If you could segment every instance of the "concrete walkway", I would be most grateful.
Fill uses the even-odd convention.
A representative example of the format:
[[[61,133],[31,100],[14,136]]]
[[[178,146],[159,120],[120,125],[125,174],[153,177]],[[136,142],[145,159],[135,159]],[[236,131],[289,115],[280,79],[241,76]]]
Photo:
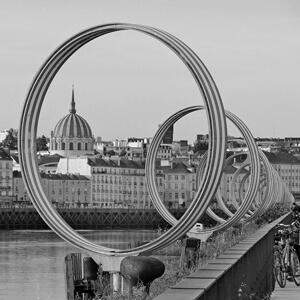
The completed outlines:
[[[271,300],[300,300],[300,286],[295,286],[297,285],[293,282],[286,281],[288,282],[284,288],[279,287],[279,286],[276,281],[275,289],[271,296]]]

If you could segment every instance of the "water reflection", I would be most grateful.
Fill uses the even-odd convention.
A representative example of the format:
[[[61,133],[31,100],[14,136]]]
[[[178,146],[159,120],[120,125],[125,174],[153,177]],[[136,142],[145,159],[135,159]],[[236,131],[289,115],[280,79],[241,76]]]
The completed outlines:
[[[2,284],[0,286],[0,299],[11,300],[23,299],[22,300],[46,299],[65,300],[64,272],[64,258],[68,253],[79,252],[86,254],[64,241],[51,231],[0,231],[0,279]],[[122,249],[127,249],[130,242],[135,240],[144,241],[148,241],[154,239],[157,234],[152,231],[127,231],[118,230],[110,231],[101,230],[103,231],[80,231],[80,234],[90,240],[107,247]]]

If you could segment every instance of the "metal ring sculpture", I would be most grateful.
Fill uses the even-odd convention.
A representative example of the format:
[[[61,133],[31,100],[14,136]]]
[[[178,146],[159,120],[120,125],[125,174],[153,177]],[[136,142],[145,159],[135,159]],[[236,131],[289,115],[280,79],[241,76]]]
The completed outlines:
[[[235,207],[237,210],[234,214],[229,211],[222,200],[220,194],[218,201],[221,208],[230,218],[225,220],[215,214],[209,207],[210,202],[200,202],[201,213],[198,218],[205,212],[217,222],[222,223],[212,229],[208,229],[203,231],[217,231],[226,228],[243,219],[249,221],[260,215],[275,203],[278,198],[273,196],[275,192],[280,197],[284,197],[283,191],[290,195],[290,192],[283,188],[282,181],[261,150],[257,146],[249,130],[241,120],[229,111],[225,111],[226,117],[230,119],[237,127],[244,137],[249,149],[249,157],[235,173],[232,179],[232,183],[235,183],[239,175],[245,167],[250,166],[252,175],[248,189],[245,197],[240,205],[235,201]],[[197,106],[184,109],[171,116],[160,128],[154,137],[149,149],[149,153],[147,157],[146,175],[149,191],[151,195],[154,206],[165,219],[168,222],[172,225],[176,225],[178,222],[169,212],[160,199],[153,177],[155,173],[155,160],[160,142],[165,133],[168,128],[185,115],[196,110],[203,110],[204,106]],[[201,178],[205,178],[204,172],[207,165],[207,159],[209,152],[208,150],[201,160],[197,170],[197,175],[196,182],[198,191],[203,189]],[[257,202],[257,194],[260,190],[260,185],[262,180],[267,181],[267,185],[265,195],[263,201],[260,203]],[[262,179],[260,175],[261,163],[266,168],[266,178]],[[228,164],[231,159],[240,155],[239,152],[226,159],[224,166]],[[192,229],[190,232],[195,233],[196,231]],[[231,185],[231,195],[233,190]],[[248,171],[247,177],[250,175]],[[277,184],[274,186],[274,181]]]
[[[264,213],[267,209],[272,207],[276,202],[282,200],[287,195],[291,201],[293,197],[289,191],[284,186],[283,182],[278,175],[278,174],[274,169],[261,149],[258,149],[261,162],[261,166],[265,169],[265,174],[262,174],[260,180],[261,187],[257,191],[259,194],[263,188],[264,189],[263,198],[260,202],[257,196],[252,200],[251,208],[248,210],[244,220],[248,222]],[[232,178],[230,185],[230,198],[236,210],[240,210],[240,206],[236,200],[233,187],[237,184],[238,177],[244,168],[251,164],[246,160],[241,165]],[[219,206],[227,216],[232,217],[233,213],[229,211],[223,200],[219,188],[216,194],[216,196]],[[245,182],[251,173],[247,172],[241,181],[238,192],[240,204],[244,200],[241,195]],[[211,218],[220,223],[224,223],[227,221],[217,215],[209,208],[208,208],[206,212]],[[201,173],[204,167],[206,160],[206,153],[201,160],[196,174],[201,178]],[[232,159],[244,154],[240,152],[239,153],[235,153],[226,159],[225,166],[226,167]]]
[[[284,186],[283,181],[279,178],[278,174],[271,165],[261,149],[258,149],[262,167],[264,167],[266,173],[261,175],[260,184],[263,183],[263,186],[258,188],[257,193],[260,193],[261,189],[265,187],[264,197],[260,203],[256,196],[252,201],[251,206],[243,218],[244,220],[248,222],[264,213],[267,209],[271,207],[278,201],[282,200],[287,195],[292,200],[291,194]],[[234,186],[236,185],[238,177],[244,168],[251,164],[246,160],[241,165],[232,178],[230,185],[230,198],[236,210],[240,210],[240,206],[237,201],[234,192]],[[216,196],[220,209],[231,218],[234,214],[230,211],[229,211],[223,200],[219,188],[216,194]],[[220,223],[224,223],[227,221],[217,215],[209,208],[208,208],[206,212],[211,218]],[[248,171],[241,181],[239,189],[239,202],[245,201],[241,196],[241,190],[250,174]],[[197,173],[198,178],[201,178],[201,173],[206,162],[206,153],[201,160]],[[231,160],[246,153],[235,153],[226,159],[224,168],[228,165]],[[283,193],[284,190],[286,194]]]
[[[154,178],[155,172],[155,161],[159,145],[162,138],[168,128],[181,118],[189,113],[198,110],[203,110],[204,106],[194,106],[181,110],[173,115],[160,126],[149,147],[149,154],[147,155],[146,174],[146,178],[150,195],[151,195],[152,201],[155,207],[163,218],[172,225],[175,225],[182,220],[178,220],[172,216],[159,197]],[[247,192],[245,201],[241,205],[236,213],[231,218],[212,229],[215,231],[227,228],[240,220],[246,213],[249,209],[255,196],[259,186],[260,174],[260,164],[258,150],[251,133],[245,124],[236,116],[230,112],[226,110],[226,117],[230,119],[238,128],[244,136],[248,146],[249,150],[253,176],[252,174],[249,188]],[[203,180],[199,180],[199,174],[197,171],[196,183],[200,182],[197,193],[206,189],[205,188],[204,184],[207,178],[205,171],[209,166],[210,162],[208,160],[210,149],[207,152],[207,161],[203,170]],[[214,195],[207,202],[203,201],[199,202],[199,208],[198,220],[208,208],[210,201]],[[187,212],[190,210],[191,206],[189,206]],[[224,166],[222,165],[222,171]],[[196,232],[193,229],[192,232]]]
[[[19,136],[20,164],[25,186],[32,201],[37,211],[52,230],[62,238],[77,247],[90,253],[114,256],[136,255],[144,251],[149,251],[165,247],[181,237],[197,222],[198,218],[203,212],[205,207],[204,203],[208,203],[215,193],[222,173],[225,157],[227,129],[223,105],[217,88],[208,70],[195,53],[179,39],[161,30],[146,26],[120,23],[112,23],[94,27],[78,33],[66,41],[55,50],[40,68],[33,81],[27,94],[20,121]],[[168,47],[181,59],[193,76],[202,95],[203,100],[207,115],[209,132],[211,139],[210,151],[208,155],[207,166],[204,171],[205,179],[203,183],[203,189],[197,191],[195,199],[186,212],[175,226],[161,236],[147,244],[130,250],[111,249],[97,245],[84,238],[72,229],[60,216],[48,200],[43,190],[37,163],[35,143],[40,112],[47,91],[54,77],[65,62],[79,49],[89,42],[103,35],[122,30],[134,30],[148,35],[158,40]],[[148,180],[153,184],[155,175],[147,172],[150,177]],[[151,163],[148,159],[147,164]]]

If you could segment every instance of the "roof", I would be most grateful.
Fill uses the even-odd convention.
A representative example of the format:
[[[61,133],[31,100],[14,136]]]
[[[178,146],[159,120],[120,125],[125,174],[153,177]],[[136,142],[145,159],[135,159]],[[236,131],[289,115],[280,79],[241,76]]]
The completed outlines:
[[[300,160],[295,156],[289,153],[282,152],[278,153],[268,152],[264,152],[265,155],[271,164],[300,164]]]
[[[89,158],[88,161],[88,165],[90,165],[92,167],[106,167],[125,168],[139,169],[143,169],[145,168],[145,164],[143,162],[139,161],[130,160],[130,159],[122,157],[123,158],[113,159],[93,158]]]
[[[39,166],[44,165],[50,164],[57,163],[59,162],[60,158],[64,157],[57,154],[53,154],[55,155],[43,156],[42,156],[38,163]]]
[[[178,174],[179,173],[194,173],[189,169],[187,165],[186,165],[182,162],[174,163],[174,162],[169,166],[163,166],[159,168],[165,172],[163,173],[169,174],[174,173]]]
[[[54,129],[53,133],[53,137],[62,137],[77,138],[75,137],[82,138],[89,138],[93,137],[91,129],[89,125],[85,119],[76,113],[74,97],[74,87],[72,90],[72,98],[70,112],[69,114],[61,118],[58,122]]]
[[[58,180],[73,181],[71,180],[78,181],[83,181],[90,180],[89,178],[83,175],[77,174],[47,174],[42,172],[41,174],[40,172],[42,180],[43,179],[54,180]],[[22,173],[19,171],[13,171],[13,177],[16,178],[22,178]]]
[[[0,148],[0,160],[7,160],[12,161],[12,158],[2,149],[4,148]]]
[[[18,165],[19,163],[19,156],[17,155],[11,155],[11,157]]]
[[[89,178],[83,175],[77,174],[47,174],[48,179],[51,180],[57,180],[72,181],[70,180],[79,181],[83,181],[90,180]]]

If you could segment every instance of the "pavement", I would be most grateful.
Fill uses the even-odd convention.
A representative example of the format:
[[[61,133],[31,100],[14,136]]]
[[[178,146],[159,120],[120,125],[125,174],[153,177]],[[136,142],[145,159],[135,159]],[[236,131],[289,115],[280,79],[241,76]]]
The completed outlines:
[[[271,296],[271,300],[300,300],[300,286],[295,286],[297,285],[293,282],[291,282],[287,281],[286,286],[283,288],[279,287],[279,286],[276,281],[275,289]]]

